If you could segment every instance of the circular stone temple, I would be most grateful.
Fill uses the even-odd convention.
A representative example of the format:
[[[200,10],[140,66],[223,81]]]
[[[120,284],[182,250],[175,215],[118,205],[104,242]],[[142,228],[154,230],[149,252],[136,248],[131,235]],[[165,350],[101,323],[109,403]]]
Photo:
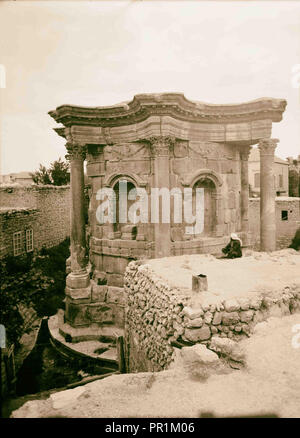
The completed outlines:
[[[287,102],[281,99],[263,98],[240,104],[210,104],[188,100],[181,93],[163,93],[159,94],[138,94],[130,101],[107,107],[87,107],[63,105],[48,113],[62,127],[54,128],[58,134],[66,139],[67,156],[70,161],[72,206],[71,211],[71,252],[69,272],[66,282],[66,308],[64,324],[64,333],[77,328],[109,325],[122,328],[124,324],[123,275],[127,265],[131,260],[143,258],[157,258],[174,255],[202,253],[217,253],[233,232],[238,234],[246,246],[249,241],[248,217],[249,195],[248,170],[248,157],[252,145],[258,144],[261,157],[261,220],[260,241],[263,252],[275,250],[275,193],[273,189],[273,172],[274,152],[278,140],[271,138],[272,123],[281,121]],[[117,205],[119,201],[118,182],[127,181],[127,189],[142,188],[150,195],[152,188],[166,189],[202,188],[204,195],[204,225],[201,234],[186,233],[186,224],[173,221],[174,206],[171,202],[171,220],[167,223],[124,223],[117,219],[115,223],[98,223],[96,212],[100,202],[96,195],[100,189],[109,188],[114,190]],[[84,177],[84,160],[89,180],[88,191],[89,205],[87,222]]]

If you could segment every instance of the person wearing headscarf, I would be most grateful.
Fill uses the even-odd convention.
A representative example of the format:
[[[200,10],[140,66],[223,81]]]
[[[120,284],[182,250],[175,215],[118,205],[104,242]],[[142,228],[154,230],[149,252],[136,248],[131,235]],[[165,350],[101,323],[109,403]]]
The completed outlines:
[[[236,233],[231,233],[230,240],[230,241],[226,247],[222,249],[223,254],[225,254],[227,259],[228,258],[237,258],[242,257],[242,242],[240,238],[238,237]]]

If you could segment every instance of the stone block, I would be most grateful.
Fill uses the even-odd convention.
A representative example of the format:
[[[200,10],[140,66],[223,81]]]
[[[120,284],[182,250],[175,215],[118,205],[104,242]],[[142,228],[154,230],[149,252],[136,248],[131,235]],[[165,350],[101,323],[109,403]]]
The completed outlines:
[[[69,288],[76,289],[86,288],[89,284],[90,280],[88,273],[84,274],[75,274],[71,272],[67,277],[66,280],[66,284]]]
[[[226,312],[232,312],[236,311],[240,309],[240,306],[237,300],[233,299],[231,300],[227,300],[224,305]]]
[[[247,311],[241,311],[240,314],[240,321],[243,322],[250,322],[253,318],[254,312],[253,310],[249,310]]]
[[[108,286],[112,286],[121,287],[119,288],[123,287],[124,283],[124,276],[120,274],[107,274],[107,282]]]
[[[228,326],[235,324],[239,322],[239,316],[238,312],[224,312],[222,316],[222,321],[223,325]]]
[[[211,335],[211,332],[209,327],[208,326],[204,326],[204,327],[197,329],[190,329],[186,328],[184,334],[185,338],[190,341],[195,342],[202,341],[210,339]]]
[[[88,304],[75,304],[69,301],[68,297],[66,300],[66,313],[65,311],[66,322],[70,324],[73,327],[82,326],[86,326],[90,324],[90,319],[86,313],[87,308]]]
[[[114,322],[113,319],[113,312],[112,308],[104,303],[96,304],[96,303],[88,306],[86,310],[86,316],[90,321],[91,323],[95,322],[103,324],[111,324]]]
[[[101,272],[95,271],[93,277],[94,280],[97,285],[106,285],[107,283],[106,273],[105,272]]]
[[[204,345],[200,344],[197,344],[193,346],[183,347],[181,350],[181,356],[184,362],[193,363],[205,364],[210,365],[214,365],[220,362],[219,358],[217,354],[210,350]]]
[[[108,289],[106,301],[108,303],[115,303],[124,304],[125,302],[124,289],[122,288],[111,286],[109,286]]]
[[[117,304],[110,304],[110,306],[112,310],[113,318],[113,322],[115,326],[122,328],[124,327],[125,319],[125,310],[124,306]]]
[[[92,302],[102,302],[106,301],[106,296],[108,288],[106,285],[98,285],[94,283],[92,287]]]
[[[202,327],[203,323],[203,319],[201,317],[193,319],[189,319],[185,317],[184,321],[187,328],[198,328]]]
[[[89,286],[85,288],[80,288],[74,289],[67,286],[66,285],[65,291],[66,297],[67,295],[70,299],[75,300],[79,303],[89,302],[91,299],[91,286]]]
[[[223,316],[222,312],[215,312],[212,322],[213,325],[217,325],[221,324],[222,320],[222,314]]]
[[[204,314],[203,310],[201,308],[195,309],[194,309],[188,306],[185,306],[183,310],[183,314],[189,318],[189,319],[193,319],[198,318]]]

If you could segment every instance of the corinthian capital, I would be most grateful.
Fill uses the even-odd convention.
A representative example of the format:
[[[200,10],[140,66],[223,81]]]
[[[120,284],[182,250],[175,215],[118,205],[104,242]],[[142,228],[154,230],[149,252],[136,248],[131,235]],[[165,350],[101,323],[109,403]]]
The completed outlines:
[[[278,139],[274,139],[264,138],[265,139],[260,139],[258,147],[260,151],[260,155],[268,155],[273,156],[276,148],[277,144],[279,141]]]
[[[248,161],[251,149],[251,146],[244,146],[240,148],[240,157],[242,161]]]
[[[70,160],[75,159],[80,159],[84,160],[86,156],[87,149],[86,145],[76,143],[72,142],[67,142],[66,144],[66,148],[68,152],[67,156],[66,154],[66,159]]]
[[[175,139],[173,137],[167,136],[153,136],[148,139],[149,143],[150,142],[152,154],[155,156],[169,156],[169,152],[171,147],[173,147],[175,143]]]

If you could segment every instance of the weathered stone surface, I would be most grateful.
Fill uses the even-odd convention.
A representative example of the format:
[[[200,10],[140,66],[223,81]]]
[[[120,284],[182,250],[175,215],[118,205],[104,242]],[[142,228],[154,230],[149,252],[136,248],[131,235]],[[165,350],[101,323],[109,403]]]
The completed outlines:
[[[108,324],[112,324],[113,322],[113,313],[112,308],[104,303],[103,305],[94,304],[89,306],[86,310],[86,315],[91,322],[98,322]]]
[[[93,277],[97,285],[106,285],[107,283],[106,273],[102,272],[95,271],[94,276],[95,277]]]
[[[222,318],[223,314],[220,312],[215,312],[212,322],[213,325],[217,325],[221,324],[222,320]]]
[[[187,306],[183,308],[183,314],[187,316],[190,319],[194,319],[200,317],[204,314],[203,310],[201,308],[195,309],[192,308]]]
[[[204,317],[204,321],[206,324],[210,324],[212,320],[213,316],[213,314],[212,313],[208,311],[208,312],[205,313]]]
[[[238,323],[239,321],[239,316],[238,312],[224,312],[222,316],[222,323],[226,326],[227,326]]]
[[[222,338],[218,336],[213,336],[210,343],[209,348],[214,351],[226,356],[235,361],[243,361],[245,357],[245,355],[244,351],[237,342],[227,338]]]
[[[204,364],[213,365],[219,362],[219,358],[217,354],[207,348],[205,345],[201,344],[196,344],[196,345],[188,347],[183,347],[181,350],[181,355],[184,361],[187,362],[196,362],[200,364]]]
[[[185,329],[184,334],[186,338],[187,339],[193,342],[208,340],[211,336],[211,332],[209,327],[207,326],[197,329]]]
[[[198,328],[202,326],[203,324],[203,320],[200,316],[199,318],[191,319],[185,318],[185,326],[188,328]]]
[[[262,298],[256,297],[254,298],[252,298],[250,302],[250,308],[254,309],[255,310],[259,310],[262,304]]]
[[[94,283],[92,286],[92,302],[104,302],[106,298],[107,290],[107,286],[103,285],[98,285]]]
[[[122,288],[110,286],[108,286],[107,298],[106,299],[107,303],[115,303],[124,304],[125,300],[124,293],[124,289]]]
[[[240,314],[240,318],[241,322],[250,322],[253,318],[254,312],[253,310],[249,310],[247,311],[241,311]]]
[[[237,300],[233,299],[231,300],[227,300],[224,305],[226,312],[232,312],[236,311],[240,309],[240,306]]]
[[[241,310],[248,310],[250,306],[250,300],[246,298],[239,298],[238,301],[240,305]]]

